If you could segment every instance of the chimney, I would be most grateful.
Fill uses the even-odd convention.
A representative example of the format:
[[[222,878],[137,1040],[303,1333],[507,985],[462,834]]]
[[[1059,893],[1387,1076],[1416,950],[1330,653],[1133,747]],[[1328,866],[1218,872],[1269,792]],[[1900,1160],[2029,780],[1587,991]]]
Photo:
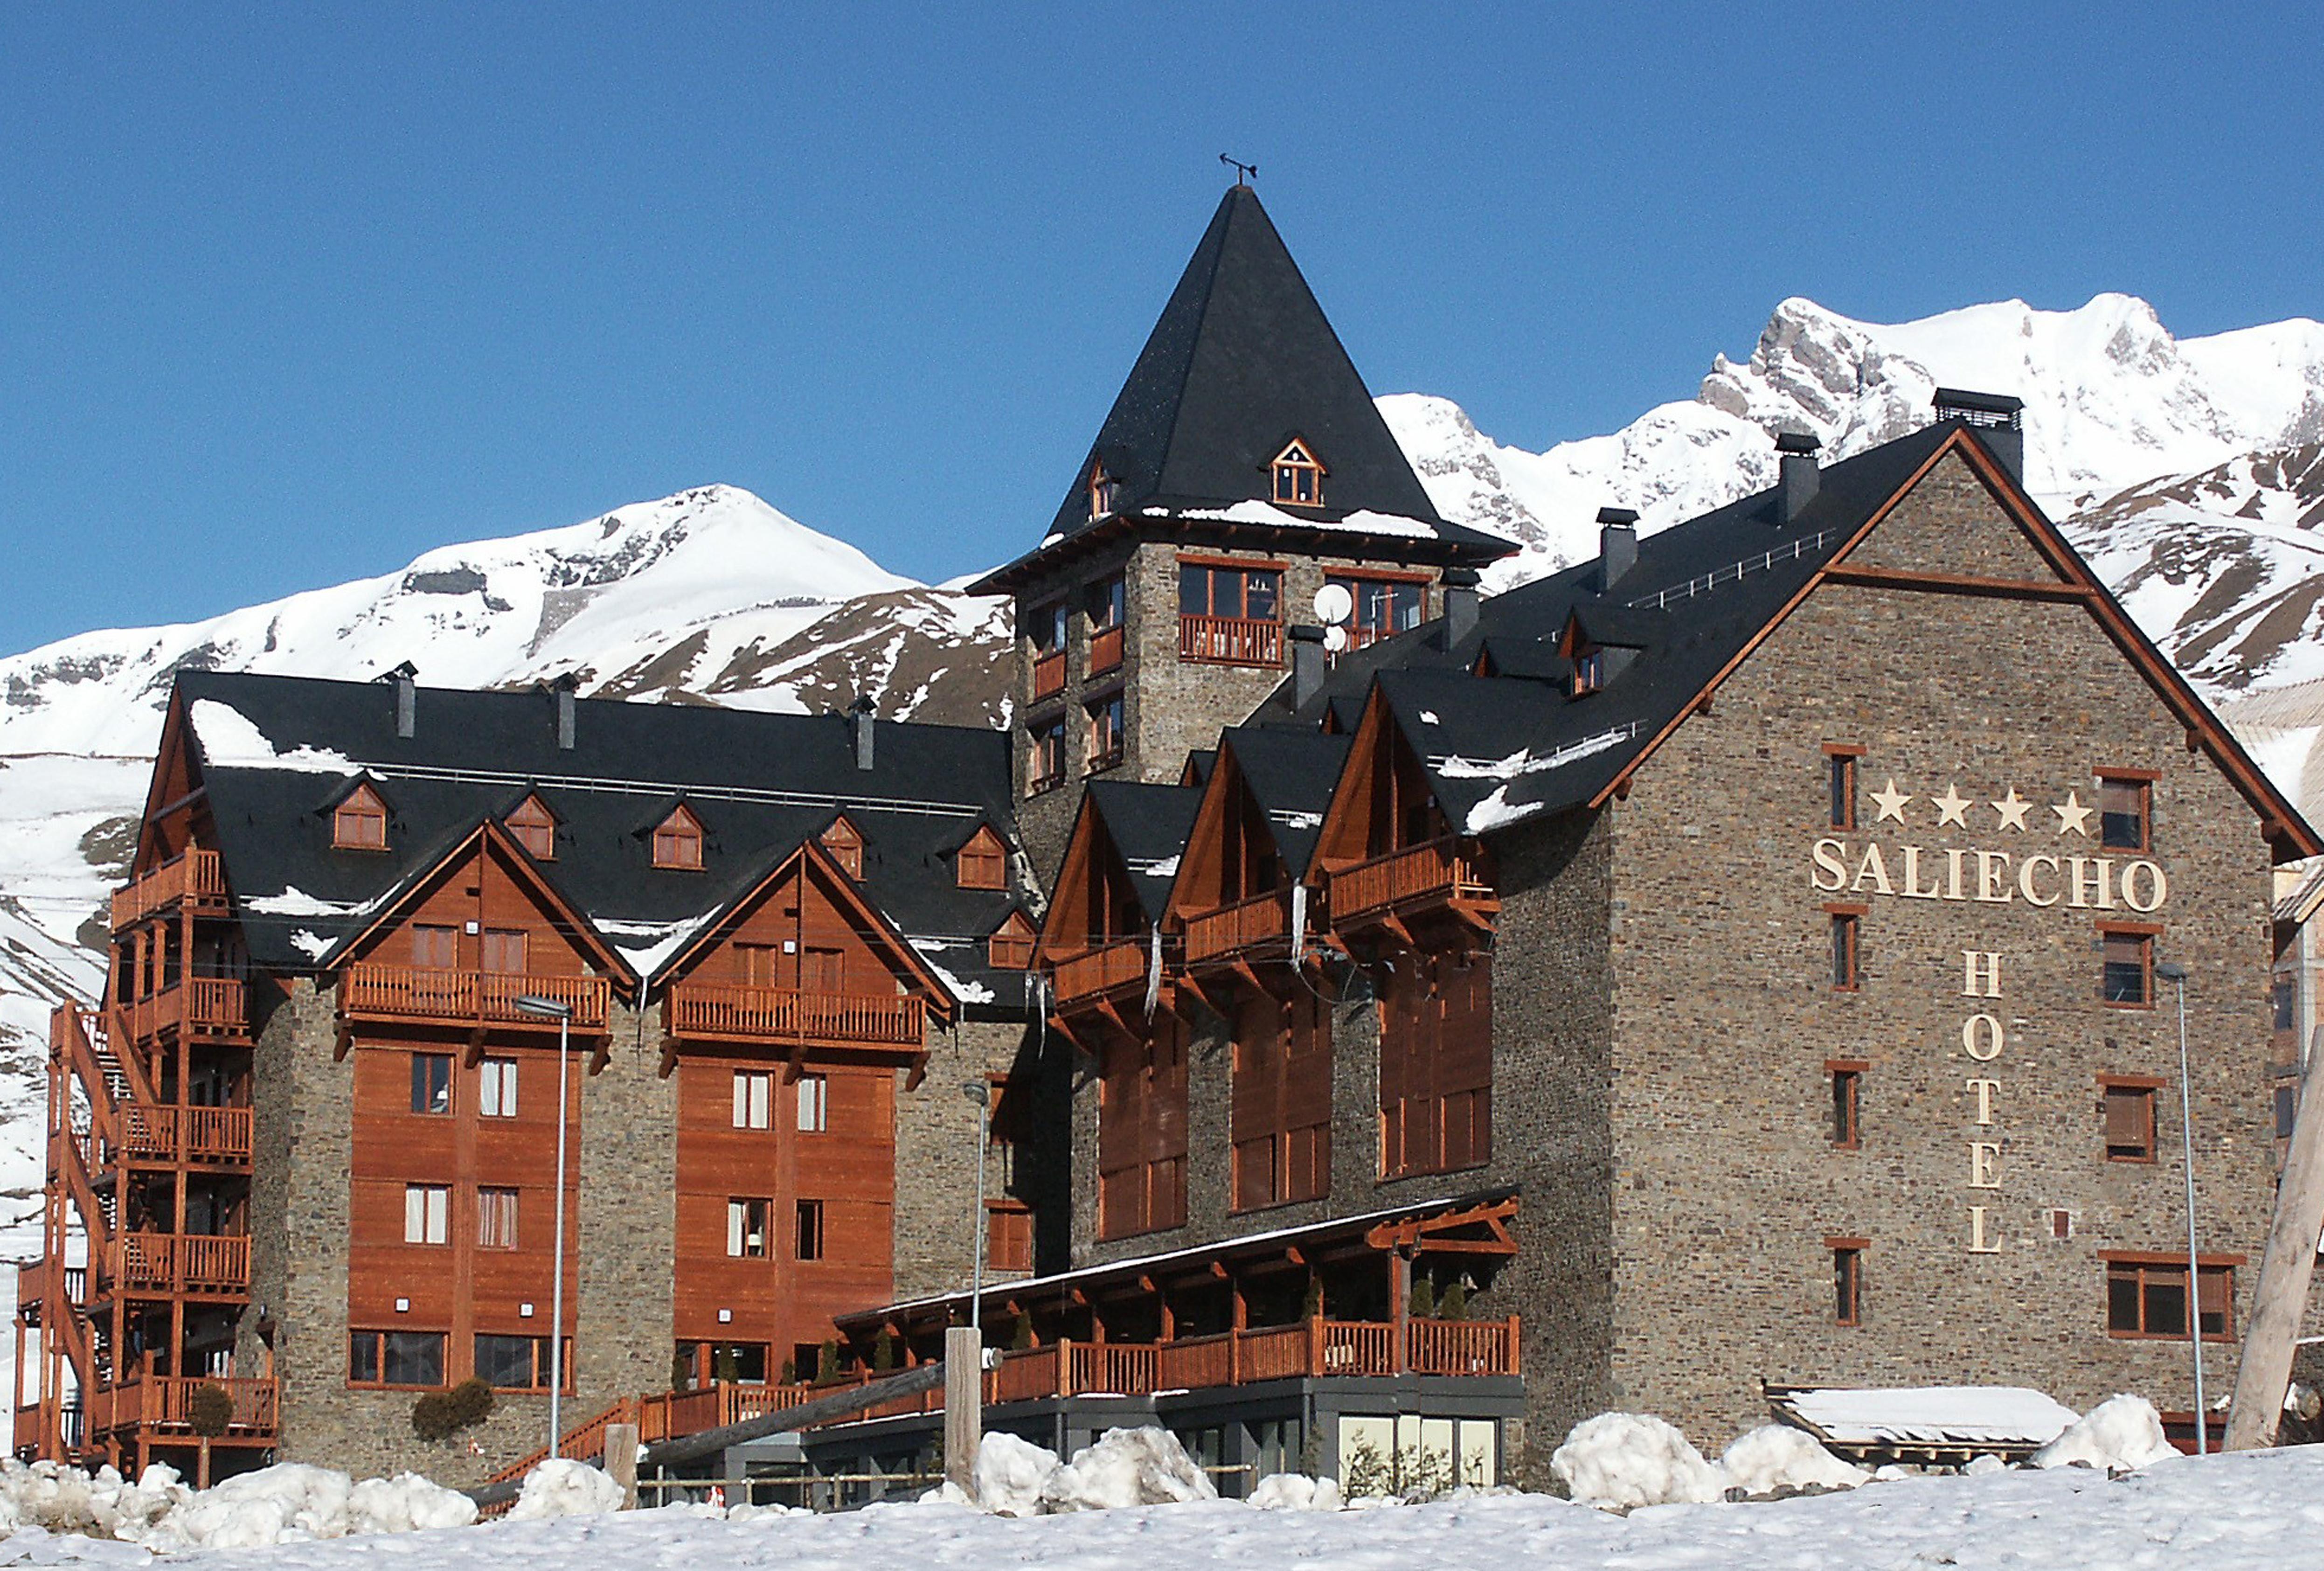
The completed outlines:
[[[2022,484],[2024,478],[2023,400],[2015,397],[1940,387],[1933,394],[1934,418],[1940,423],[1954,419],[1973,429],[1993,456]]]
[[[416,733],[416,667],[407,660],[381,676],[380,680],[391,684],[393,689],[396,734],[399,739],[411,739]]]
[[[1820,490],[1820,473],[1817,457],[1821,441],[1811,433],[1788,431],[1777,434],[1775,445],[1778,455],[1777,521],[1780,525],[1794,522]]]
[[[555,704],[557,746],[561,750],[572,750],[575,746],[576,733],[576,694],[578,684],[576,676],[568,672],[555,678],[549,684]]]
[[[850,713],[856,767],[860,771],[871,771],[874,767],[875,703],[868,694],[858,697],[851,708]]]
[[[1480,599],[1479,590],[1480,574],[1471,568],[1455,566],[1445,569],[1441,576],[1444,623],[1443,646],[1449,652],[1471,634],[1477,626]]]
[[[1633,509],[1608,507],[1600,509],[1596,518],[1600,528],[1600,593],[1605,594],[1636,565],[1638,539],[1637,526],[1639,514]]]
[[[1326,669],[1325,631],[1320,626],[1296,625],[1287,629],[1292,648],[1292,700],[1295,709],[1304,709],[1320,694]]]

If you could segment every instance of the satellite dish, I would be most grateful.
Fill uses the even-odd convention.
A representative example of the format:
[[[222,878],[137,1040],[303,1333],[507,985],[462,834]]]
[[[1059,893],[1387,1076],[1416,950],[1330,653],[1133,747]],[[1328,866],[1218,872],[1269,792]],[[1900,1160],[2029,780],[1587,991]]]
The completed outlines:
[[[1327,583],[1316,592],[1314,601],[1314,610],[1318,621],[1328,627],[1336,627],[1348,621],[1354,608],[1352,595],[1347,588],[1340,584]]]
[[[1324,629],[1323,647],[1327,652],[1333,654],[1344,651],[1348,648],[1350,640],[1347,629],[1341,625],[1331,625]],[[1347,593],[1343,590],[1338,592],[1343,595]]]

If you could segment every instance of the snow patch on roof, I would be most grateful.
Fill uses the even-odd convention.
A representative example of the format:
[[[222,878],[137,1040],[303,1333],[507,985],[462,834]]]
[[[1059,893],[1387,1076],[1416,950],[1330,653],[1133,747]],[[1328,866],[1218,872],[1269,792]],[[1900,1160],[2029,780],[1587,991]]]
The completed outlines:
[[[1269,810],[1267,815],[1269,820],[1286,828],[1304,830],[1319,828],[1323,815],[1319,812],[1312,812],[1276,809]]]
[[[334,901],[308,894],[293,886],[276,895],[244,898],[241,903],[244,912],[276,916],[308,917],[361,915],[379,904],[378,898],[358,902]]]
[[[188,715],[200,746],[205,764],[211,768],[266,768],[345,775],[358,773],[358,767],[345,755],[304,746],[287,752],[276,749],[248,718],[221,700],[201,699],[191,703]]]
[[[1181,858],[1180,853],[1174,853],[1167,858],[1154,859],[1126,859],[1127,864],[1132,872],[1142,877],[1175,877],[1178,869]]]
[[[954,947],[948,940],[916,937],[909,940],[912,947],[920,956],[924,965],[939,978],[958,1002],[965,1004],[982,1004],[991,1002],[995,996],[991,988],[981,983],[964,981],[935,960],[934,954]]]
[[[1843,1445],[2042,1445],[2054,1438],[2076,1421],[2079,1415],[2037,1390],[2007,1387],[1942,1386],[1877,1389],[1833,1388],[1794,1391],[1785,1394],[1782,1404],[1833,1443]]]
[[[673,922],[654,923],[605,919],[597,921],[596,926],[616,951],[622,954],[640,978],[650,978],[717,913],[714,910]]]
[[[291,932],[289,942],[291,945],[312,959],[318,960],[334,945],[336,939],[304,929]]]
[[[1292,513],[1261,500],[1242,501],[1225,508],[1147,508],[1142,516],[1266,525],[1273,527],[1318,528],[1349,532],[1423,538],[1437,538],[1438,528],[1418,519],[1360,510],[1338,519]]]
[[[1498,760],[1480,760],[1453,757],[1428,759],[1429,767],[1445,778],[1489,778],[1505,781],[1470,810],[1464,824],[1465,833],[1477,834],[1524,819],[1541,810],[1540,802],[1511,803],[1507,799],[1510,786],[1519,777],[1558,768],[1616,747],[1637,734],[1638,724],[1635,721],[1543,753],[1525,749]]]

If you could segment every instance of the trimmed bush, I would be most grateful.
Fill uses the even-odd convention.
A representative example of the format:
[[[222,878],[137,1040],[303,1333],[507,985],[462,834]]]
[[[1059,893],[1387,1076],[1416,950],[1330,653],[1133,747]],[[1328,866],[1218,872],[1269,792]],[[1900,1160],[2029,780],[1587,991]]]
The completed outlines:
[[[492,1387],[482,1379],[471,1378],[445,1392],[425,1393],[415,1401],[410,1420],[415,1435],[423,1439],[438,1442],[488,1419],[496,1403]]]
[[[218,1385],[204,1383],[192,1390],[188,1403],[188,1421],[195,1435],[206,1439],[217,1438],[226,1433],[233,1420],[234,1404],[231,1395]]]

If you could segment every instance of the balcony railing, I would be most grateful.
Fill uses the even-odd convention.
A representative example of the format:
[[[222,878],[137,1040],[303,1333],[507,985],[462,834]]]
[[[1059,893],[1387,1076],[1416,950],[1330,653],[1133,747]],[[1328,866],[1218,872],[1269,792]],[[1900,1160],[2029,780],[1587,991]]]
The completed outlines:
[[[1282,665],[1283,624],[1280,620],[1189,614],[1180,615],[1180,655],[1183,659],[1219,663],[1277,666]]]
[[[341,978],[339,1007],[342,1014],[474,1024],[487,1023],[554,1027],[555,1020],[529,1015],[515,1006],[519,997],[540,997],[567,1005],[573,1009],[572,1024],[576,1029],[602,1029],[606,1023],[610,997],[608,981],[604,978],[503,973],[364,963],[350,965]]]
[[[810,1040],[921,1047],[925,1039],[924,1000],[913,996],[823,994],[785,989],[683,982],[671,988],[669,1026],[679,1036],[743,1040]]]
[[[217,852],[195,847],[158,866],[111,896],[110,920],[115,932],[154,913],[186,900],[223,909],[228,896]]]
[[[1133,937],[1114,942],[1084,954],[1055,961],[1052,970],[1056,995],[1061,1002],[1094,997],[1144,978],[1148,962],[1148,942]]]
[[[1221,958],[1268,941],[1286,938],[1289,932],[1290,891],[1278,888],[1188,918],[1185,934],[1185,955],[1189,965]]]
[[[157,1107],[133,1102],[123,1108],[123,1153],[129,1160],[157,1162],[248,1163],[252,1155],[253,1112],[247,1107]]]
[[[1124,656],[1124,629],[1117,626],[1093,633],[1090,639],[1088,668],[1092,675],[1112,670],[1121,665]]]
[[[1406,905],[1461,902],[1490,907],[1497,898],[1476,858],[1462,850],[1456,839],[1445,838],[1333,870],[1329,884],[1331,919],[1339,927],[1371,914]]]
[[[151,997],[121,1006],[131,1034],[139,1041],[150,1041],[168,1031],[236,1035],[246,1034],[249,1029],[248,982],[240,977],[188,976]]]
[[[127,1232],[115,1240],[115,1281],[132,1293],[208,1293],[235,1294],[246,1291],[249,1282],[250,1239],[246,1236]]]
[[[1062,691],[1065,677],[1065,658],[1062,650],[1038,657],[1034,664],[1032,677],[1032,698],[1037,702]]]
[[[190,1432],[192,1406],[196,1391],[207,1385],[226,1392],[233,1403],[227,1436],[241,1438],[270,1437],[277,1428],[278,1388],[274,1379],[136,1374],[117,1386],[95,1390],[87,1394],[89,1429],[97,1433],[143,1427]]]

